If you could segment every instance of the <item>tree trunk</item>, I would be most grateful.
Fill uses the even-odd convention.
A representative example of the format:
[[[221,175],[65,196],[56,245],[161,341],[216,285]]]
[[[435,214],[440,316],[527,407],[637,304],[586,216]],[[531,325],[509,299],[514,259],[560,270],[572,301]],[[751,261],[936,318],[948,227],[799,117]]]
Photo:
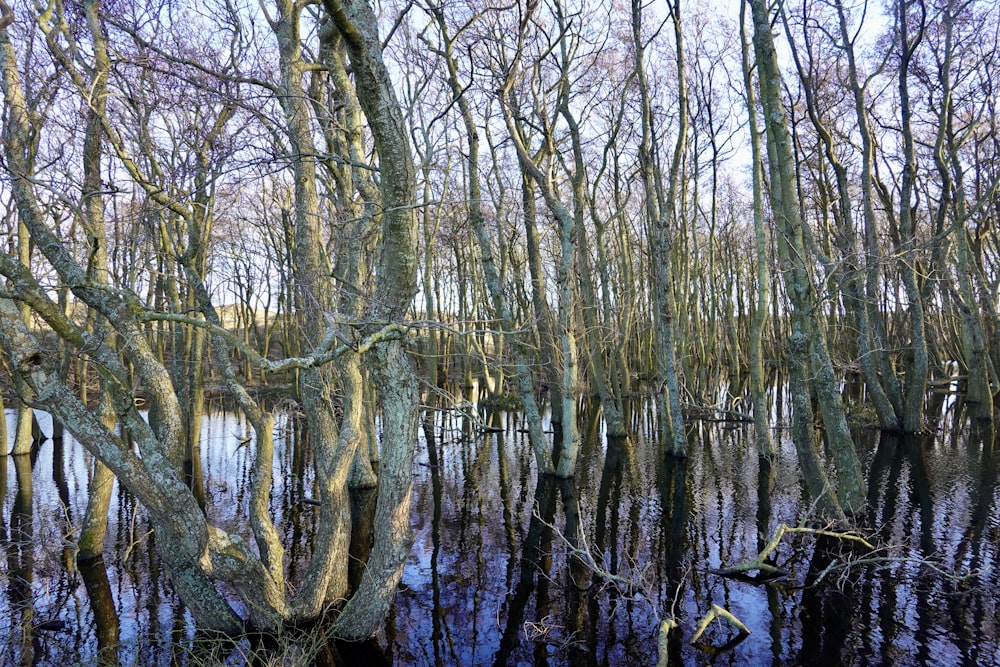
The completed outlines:
[[[401,322],[417,290],[417,232],[415,174],[408,134],[382,54],[376,19],[365,0],[325,0],[323,4],[347,45],[359,100],[372,132],[381,171],[382,243],[371,315],[375,321]],[[359,587],[335,623],[334,633],[345,638],[362,639],[373,635],[388,614],[413,539],[409,521],[412,465],[419,411],[417,384],[411,361],[399,340],[379,344],[374,351],[375,379],[382,399],[383,417],[382,455],[375,515],[375,542]]]
[[[752,10],[754,26],[754,43],[759,76],[760,96],[764,111],[771,180],[771,208],[775,219],[783,277],[791,305],[791,335],[789,339],[790,390],[792,401],[793,439],[807,485],[820,511],[835,519],[843,516],[842,506],[851,511],[860,509],[864,502],[864,485],[835,380],[823,330],[818,325],[814,312],[816,304],[794,177],[794,165],[781,95],[781,83],[766,4],[763,0],[748,0]],[[837,465],[839,503],[818,461],[810,395],[810,378],[815,375],[813,382],[826,429],[827,441]]]
[[[750,386],[753,411],[755,438],[759,455],[774,458],[776,451],[770,429],[765,391],[762,344],[763,330],[767,316],[768,302],[770,295],[763,211],[763,168],[757,114],[757,106],[749,60],[749,46],[745,40],[745,23],[746,5],[741,3],[740,19],[741,49],[741,58],[748,111],[752,164],[753,219],[757,286],[755,304],[750,331]]]
[[[908,434],[922,432],[924,428],[924,402],[929,371],[929,358],[926,338],[924,305],[918,284],[916,264],[917,241],[912,206],[912,199],[916,175],[915,150],[908,82],[910,61],[918,43],[922,39],[924,14],[922,12],[916,38],[911,41],[909,36],[910,18],[907,10],[910,0],[900,0],[896,3],[898,14],[897,27],[899,34],[901,57],[898,74],[904,163],[901,184],[898,217],[899,223],[899,238],[897,250],[899,254],[900,271],[907,301],[910,335],[910,347],[906,352],[906,380],[903,410],[903,427]]]
[[[858,330],[858,357],[869,395],[878,415],[881,429],[890,432],[901,431],[902,421],[884,386],[879,370],[887,365],[878,361],[885,353],[884,349],[873,349],[874,336],[870,322],[872,310],[863,297],[862,277],[855,239],[855,224],[848,172],[837,154],[832,135],[825,125],[816,104],[816,95],[811,78],[811,70],[807,73],[793,42],[787,19],[783,14],[783,18],[806,98],[808,115],[821,141],[826,157],[835,174],[838,209],[837,219],[839,229],[835,236],[837,245],[843,256],[842,261],[835,264],[827,258],[823,260],[829,274],[841,287],[845,302]],[[888,384],[896,379],[892,376],[885,379]],[[853,51],[853,45],[849,45],[848,51]],[[868,113],[862,108],[861,113]]]
[[[10,451],[10,455],[19,456],[30,454],[34,441],[32,434],[33,412],[31,408],[22,402],[18,403],[16,414],[14,442]],[[23,267],[30,267],[31,250],[29,233],[23,222],[18,222],[17,236],[18,258]],[[30,309],[26,303],[20,303],[19,308],[20,316],[25,325],[30,325]],[[22,379],[14,377],[15,390],[19,395],[23,393],[25,388],[21,385]]]
[[[461,114],[468,143],[467,175],[468,189],[468,210],[469,222],[478,243],[493,314],[511,343],[518,394],[522,403],[528,428],[529,441],[535,456],[538,474],[548,474],[552,472],[552,464],[545,435],[542,428],[541,414],[536,399],[536,392],[528,361],[529,351],[521,334],[514,333],[515,324],[494,259],[490,237],[488,233],[482,209],[479,170],[479,135],[472,112],[458,78],[458,69],[452,51],[452,41],[448,32],[443,11],[439,6],[430,10],[438,26],[443,48],[440,54],[445,60],[452,97]]]
[[[953,202],[954,218],[957,228],[955,234],[957,290],[953,288],[953,297],[960,311],[960,339],[967,374],[966,397],[970,415],[974,420],[988,422],[993,420],[993,393],[990,381],[988,343],[981,310],[978,303],[974,281],[976,274],[967,225],[968,210],[964,175],[965,171],[959,151],[961,145],[954,129],[954,110],[952,106],[952,91],[951,71],[953,59],[953,41],[954,19],[951,6],[945,5],[944,12],[945,47],[939,75],[942,99],[940,104],[938,138],[934,155],[946,201],[948,192],[954,192]],[[950,157],[946,162],[945,149]]]
[[[642,118],[642,138],[639,150],[639,159],[645,191],[645,206],[650,238],[650,251],[657,367],[657,401],[662,447],[673,456],[685,456],[687,446],[680,400],[680,387],[676,356],[675,330],[676,310],[670,232],[669,228],[676,216],[676,204],[682,157],[686,146],[688,122],[683,50],[678,1],[669,7],[675,36],[678,82],[678,131],[665,192],[658,168],[657,147],[653,137],[652,107],[645,72],[641,2],[632,0],[632,27],[636,77],[639,86]]]
[[[531,298],[537,324],[541,351],[540,358],[549,360],[545,365],[546,378],[548,382],[551,411],[551,422],[554,427],[562,428],[562,397],[560,386],[557,361],[560,356],[554,333],[553,316],[547,300],[547,282],[543,271],[537,222],[537,209],[535,197],[536,186],[530,174],[522,167],[521,172],[521,198],[525,232],[525,246],[531,284]]]
[[[557,267],[558,297],[557,331],[561,361],[559,383],[561,398],[562,439],[561,455],[556,467],[556,474],[563,477],[574,476],[579,444],[579,434],[576,418],[577,356],[574,322],[575,300],[574,282],[576,278],[576,219],[559,199],[550,175],[543,172],[531,157],[524,143],[523,136],[514,119],[515,97],[512,90],[514,82],[513,72],[509,72],[500,94],[504,119],[522,169],[532,178],[558,223],[560,235],[560,254]],[[568,95],[568,74],[563,70],[560,87],[560,105]],[[553,136],[547,135],[542,139],[545,143],[545,155],[553,160]],[[518,38],[522,47],[525,35],[522,31]],[[568,63],[562,62],[564,69]]]
[[[843,4],[838,0],[836,4],[842,41],[848,46],[845,50],[848,61],[849,84],[853,95],[854,109],[862,142],[861,185],[864,227],[865,274],[864,303],[870,348],[876,370],[880,376],[884,390],[893,408],[897,423],[902,427],[903,397],[895,366],[889,352],[884,317],[878,307],[880,276],[883,260],[877,237],[878,224],[874,203],[875,198],[873,172],[874,168],[875,142],[869,121],[865,93],[858,71],[853,42],[849,41],[848,31]]]
[[[310,108],[304,84],[306,66],[303,60],[300,30],[302,5],[289,0],[278,0],[278,21],[272,24],[279,47],[282,95],[280,99],[286,118],[286,128],[294,158],[292,162],[294,181],[294,246],[292,254],[292,270],[299,310],[303,318],[303,338],[307,350],[320,344],[326,331],[326,317],[335,311],[332,301],[335,292],[322,234],[322,216],[317,187],[317,151],[313,136]],[[303,368],[299,373],[299,397],[309,426],[308,436],[312,441],[320,504],[316,542],[303,582],[293,604],[295,617],[303,619],[315,618],[327,603],[346,598],[348,591],[347,570],[350,533],[350,512],[347,481],[353,461],[355,443],[341,442],[333,410],[331,368]]]

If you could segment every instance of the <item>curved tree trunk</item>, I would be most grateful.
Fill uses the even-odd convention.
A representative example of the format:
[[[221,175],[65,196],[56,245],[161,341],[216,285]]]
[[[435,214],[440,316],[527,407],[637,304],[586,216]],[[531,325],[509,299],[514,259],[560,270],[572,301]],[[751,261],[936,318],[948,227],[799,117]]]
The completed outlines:
[[[271,24],[279,46],[281,78],[281,103],[286,119],[286,130],[290,143],[294,181],[294,241],[292,265],[298,308],[303,318],[303,342],[307,350],[320,344],[326,332],[325,319],[335,310],[333,302],[334,288],[322,234],[323,217],[317,188],[318,152],[314,142],[310,107],[304,83],[306,65],[303,60],[300,30],[303,6],[291,0],[278,0],[278,19]],[[303,368],[299,374],[299,396],[309,427],[308,434],[312,440],[320,503],[316,542],[304,579],[293,604],[295,616],[304,619],[315,618],[327,603],[346,598],[348,591],[347,569],[350,534],[350,509],[347,485],[357,441],[340,441],[333,405],[331,367]]]
[[[868,341],[869,350],[884,391],[893,409],[896,424],[902,428],[903,414],[903,401],[902,392],[886,339],[884,316],[878,307],[880,275],[883,258],[877,240],[877,220],[874,203],[875,198],[873,173],[874,167],[875,143],[868,116],[865,89],[862,85],[857,66],[854,45],[848,35],[847,20],[842,1],[837,0],[835,4],[838,14],[841,39],[846,46],[845,51],[848,63],[849,85],[853,95],[854,109],[862,142],[861,191],[863,208],[865,265],[864,299],[865,319],[858,322],[867,328],[858,333]],[[887,422],[883,427],[893,425]]]
[[[788,357],[792,405],[792,436],[806,483],[821,512],[833,518],[843,518],[843,507],[851,511],[860,509],[864,502],[864,484],[835,381],[823,331],[814,316],[815,298],[799,207],[790,142],[781,96],[781,80],[771,32],[769,11],[764,0],[748,0],[752,10],[754,29],[753,39],[759,75],[760,96],[764,111],[771,180],[771,207],[775,220],[783,277],[791,305],[791,332]],[[827,441],[837,464],[839,493],[835,496],[818,460],[810,396],[810,380],[812,376],[822,418],[827,428]]]
[[[554,427],[560,429],[563,422],[562,415],[562,396],[560,385],[557,360],[560,356],[555,337],[552,311],[546,298],[547,290],[547,282],[543,271],[537,222],[537,209],[535,197],[536,186],[530,174],[522,166],[520,175],[521,187],[521,198],[525,232],[525,242],[528,266],[531,283],[531,297],[538,328],[542,359],[547,359],[545,370],[548,381],[551,411],[551,422]]]
[[[642,33],[642,4],[636,0],[632,1],[632,30],[636,77],[639,86],[642,118],[642,138],[639,150],[639,158],[645,193],[645,208],[649,228],[654,322],[656,335],[655,348],[658,386],[657,401],[662,447],[673,456],[685,456],[687,447],[680,398],[680,387],[676,354],[676,346],[674,280],[669,226],[675,217],[682,156],[686,145],[688,123],[684,61],[678,1],[670,7],[675,36],[678,79],[678,130],[666,190],[664,190],[657,157],[657,147],[653,137],[652,105],[645,73],[644,40]]]
[[[923,34],[923,11],[919,20],[918,33],[914,39],[910,37],[911,18],[908,12],[909,0],[899,0],[896,4],[898,13],[899,47],[902,55],[899,67],[898,82],[904,162],[901,183],[898,216],[898,245],[900,272],[907,301],[910,335],[910,347],[906,355],[906,379],[903,408],[903,428],[908,433],[922,432],[924,428],[924,406],[929,370],[929,356],[927,342],[924,304],[918,282],[916,262],[917,241],[912,200],[916,176],[915,147],[908,82],[910,62]]]
[[[415,171],[407,130],[386,66],[383,62],[375,15],[364,0],[324,0],[324,6],[348,47],[359,102],[368,122],[374,139],[381,173],[382,243],[371,315],[375,321],[401,322],[417,290],[417,219],[413,208],[416,201]],[[412,543],[412,530],[409,524],[412,462],[417,435],[418,399],[417,382],[409,356],[399,340],[381,343],[374,351],[374,376],[382,399],[383,419],[382,453],[375,515],[374,544],[359,587],[336,622],[333,633],[345,638],[366,638],[374,634],[388,613]]]
[[[101,178],[101,140],[103,135],[100,118],[106,109],[107,78],[110,65],[106,40],[99,20],[100,0],[88,0],[84,5],[89,32],[94,45],[92,102],[88,110],[83,149],[83,216],[82,223],[87,235],[89,250],[88,273],[98,285],[110,285]],[[108,518],[114,483],[114,474],[95,457],[88,495],[88,501],[78,541],[78,558],[85,560],[95,558],[102,553],[107,530]],[[105,379],[100,377],[101,390],[98,403],[98,414],[106,427],[112,431],[117,420],[110,402]],[[109,334],[108,327],[103,320],[96,318],[95,336],[105,340]]]
[[[544,172],[532,158],[525,144],[523,134],[515,120],[517,100],[513,92],[516,68],[511,68],[499,93],[504,120],[521,168],[534,181],[559,227],[560,251],[557,267],[558,299],[557,333],[559,342],[560,360],[559,388],[561,396],[561,448],[556,470],[558,477],[574,476],[579,446],[579,432],[577,423],[576,386],[578,377],[576,335],[574,323],[576,266],[577,217],[566,208],[556,192],[551,174]],[[560,80],[559,104],[561,108],[568,104],[569,81],[564,58]],[[554,159],[554,137],[547,133],[543,138],[545,156],[550,160]],[[526,35],[523,29],[519,34],[517,59],[520,60]],[[528,24],[531,16],[524,18],[523,27]],[[536,8],[529,5],[529,15]],[[574,185],[575,192],[580,189]]]
[[[838,214],[834,216],[839,224],[839,232],[834,235],[835,242],[843,256],[842,261],[836,264],[826,256],[820,257],[830,277],[840,284],[845,303],[858,331],[859,361],[870,399],[875,406],[881,429],[890,433],[902,430],[902,421],[878,371],[886,366],[877,362],[886,352],[873,349],[874,336],[870,322],[872,310],[865,302],[856,241],[854,214],[848,172],[837,153],[832,134],[826,126],[817,107],[816,92],[813,88],[812,71],[806,71],[798,50],[792,41],[787,19],[783,13],[783,20],[806,99],[808,116],[821,141],[826,158],[834,171],[837,196]],[[885,379],[890,386],[896,379],[892,376]]]

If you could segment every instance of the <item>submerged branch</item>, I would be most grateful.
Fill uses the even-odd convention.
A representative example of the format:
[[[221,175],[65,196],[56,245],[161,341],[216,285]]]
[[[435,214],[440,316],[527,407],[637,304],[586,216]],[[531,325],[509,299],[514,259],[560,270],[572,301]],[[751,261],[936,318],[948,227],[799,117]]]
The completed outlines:
[[[811,582],[810,586],[816,586],[836,572],[838,576],[837,586],[841,586],[846,578],[849,571],[858,567],[871,566],[877,571],[904,564],[918,565],[959,586],[964,586],[971,580],[982,577],[992,568],[988,567],[976,570],[971,570],[963,574],[947,569],[926,558],[922,558],[899,556],[878,556],[872,557],[841,561],[834,560]]]
[[[758,583],[781,576],[785,576],[787,572],[767,562],[771,555],[776,551],[785,535],[796,533],[832,538],[857,544],[868,550],[863,556],[856,558],[834,559],[806,585],[810,587],[817,586],[835,575],[838,587],[843,585],[849,573],[860,567],[874,567],[877,571],[905,564],[918,565],[959,586],[964,586],[971,580],[983,576],[989,568],[961,573],[946,568],[925,557],[878,555],[892,547],[886,546],[878,549],[858,533],[800,526],[792,527],[780,523],[772,535],[770,540],[756,556],[732,567],[710,570],[711,573],[729,578],[739,578]],[[745,575],[753,570],[769,576],[754,579]]]

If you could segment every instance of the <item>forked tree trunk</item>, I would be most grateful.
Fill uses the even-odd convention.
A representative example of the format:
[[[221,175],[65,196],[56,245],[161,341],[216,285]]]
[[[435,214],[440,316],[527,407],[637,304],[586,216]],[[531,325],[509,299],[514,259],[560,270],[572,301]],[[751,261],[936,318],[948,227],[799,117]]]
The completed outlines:
[[[898,220],[898,237],[897,248],[901,275],[907,302],[910,336],[910,348],[906,352],[906,375],[903,410],[903,428],[908,433],[922,432],[924,428],[924,406],[929,370],[929,357],[926,338],[925,310],[917,276],[917,239],[912,200],[916,176],[915,147],[908,82],[910,64],[913,54],[923,35],[923,11],[918,23],[916,37],[911,39],[909,30],[913,22],[908,12],[909,0],[897,0],[896,5],[898,14],[896,24],[899,31],[899,47],[901,55],[898,77],[898,86],[904,162],[901,180]]]
[[[505,122],[521,167],[537,186],[559,227],[560,253],[557,261],[558,311],[556,328],[560,355],[559,387],[561,395],[561,452],[555,473],[562,477],[574,476],[579,446],[579,434],[576,417],[577,354],[574,323],[576,264],[576,219],[561,201],[555,190],[551,177],[540,169],[528,152],[523,135],[514,118],[515,97],[512,90],[516,78],[512,69],[499,93]],[[568,91],[568,74],[563,71],[560,85],[560,104],[564,104]],[[554,160],[554,137],[547,135],[542,138],[545,143],[545,156]],[[523,29],[518,36],[518,59],[523,48],[526,35]],[[529,12],[534,10],[529,4]],[[527,26],[527,19],[522,25]]]
[[[765,0],[748,0],[752,10],[756,60],[759,71],[760,96],[764,111],[771,182],[771,208],[774,215],[783,277],[791,304],[789,350],[790,388],[792,403],[792,434],[805,480],[819,510],[833,518],[843,518],[843,510],[856,511],[863,506],[865,495],[860,466],[847,425],[823,331],[814,314],[816,304],[795,183],[791,144],[781,97],[781,79],[772,37],[769,12]],[[819,463],[810,397],[810,378],[818,400],[820,415],[826,428],[827,442],[837,466],[838,482],[836,496]]]
[[[558,368],[559,349],[555,339],[553,317],[547,298],[547,282],[543,271],[537,222],[537,209],[535,196],[536,188],[534,180],[522,166],[521,170],[521,198],[525,232],[525,248],[531,284],[531,297],[537,323],[541,351],[540,358],[546,360],[545,371],[548,382],[551,412],[551,422],[554,427],[561,428],[562,422],[562,395],[560,387]]]
[[[320,54],[331,80],[334,110],[328,110],[338,122],[336,127],[324,126],[329,153],[347,152],[351,165],[326,166],[336,170],[335,181],[339,198],[338,207],[347,220],[352,220],[345,243],[334,268],[334,273],[346,288],[340,290],[340,311],[356,322],[363,320],[370,279],[370,240],[381,218],[377,204],[380,198],[378,189],[367,170],[358,166],[366,163],[362,115],[354,85],[349,76],[346,61],[347,55],[342,36],[328,18],[321,29],[322,46]],[[374,412],[365,400],[365,379],[359,354],[352,354],[338,361],[336,373],[341,381],[343,414],[339,436],[341,449],[354,448],[355,454],[348,483],[351,488],[373,488],[378,480],[372,465],[378,456],[371,456],[365,438],[365,424],[374,424]],[[356,202],[356,192],[361,193],[364,204]],[[344,331],[344,336],[354,336],[355,332]]]
[[[955,233],[957,289],[952,289],[960,314],[959,325],[961,346],[967,372],[966,399],[970,416],[975,420],[988,422],[993,420],[993,391],[990,381],[989,343],[975,289],[974,278],[977,274],[973,257],[967,225],[968,210],[964,174],[965,170],[960,153],[961,141],[954,128],[953,89],[951,75],[954,53],[953,37],[955,17],[951,6],[945,6],[944,13],[945,47],[939,75],[942,97],[939,114],[938,140],[935,152],[935,159],[944,190],[953,193],[953,217],[957,228]],[[945,160],[945,151],[951,159]]]
[[[567,83],[560,110],[569,127],[574,163],[572,182],[575,227],[577,235],[577,263],[579,279],[580,305],[588,350],[587,361],[597,393],[600,398],[609,436],[619,438],[625,437],[629,434],[624,423],[620,396],[613,390],[604,357],[611,359],[613,355],[606,347],[597,315],[597,298],[586,225],[584,219],[587,206],[584,193],[585,165],[580,129],[569,103],[569,92]]]
[[[832,134],[821,117],[816,100],[817,92],[794,44],[790,43],[794,60],[799,71],[801,84],[805,93],[808,115],[821,142],[827,159],[834,172],[837,196],[839,232],[835,236],[835,243],[843,256],[842,261],[835,265],[828,257],[822,259],[832,282],[839,284],[849,313],[858,331],[859,361],[870,399],[876,410],[882,430],[892,432],[901,431],[902,421],[884,386],[879,370],[878,358],[884,354],[883,350],[873,350],[872,343],[874,338],[870,321],[871,308],[865,302],[861,270],[857,248],[853,206],[848,171],[838,155]],[[783,16],[787,34],[792,41],[787,19]],[[884,382],[891,384],[895,378],[889,376]]]
[[[877,242],[878,223],[875,210],[875,188],[874,183],[875,139],[870,125],[865,91],[858,70],[853,42],[849,38],[846,14],[841,0],[834,0],[838,15],[841,39],[846,46],[845,50],[848,66],[848,79],[853,98],[855,115],[862,144],[861,183],[865,257],[864,308],[867,315],[862,325],[867,324],[868,330],[858,332],[863,336],[867,333],[871,356],[885,393],[892,406],[896,424],[902,427],[903,417],[903,396],[887,340],[884,317],[878,306],[880,275],[882,268],[883,254]]]
[[[54,303],[26,268],[0,254],[0,268],[25,302],[61,337],[94,357],[108,381],[107,391],[125,428],[136,440],[138,455],[100,421],[53,371],[34,333],[24,324],[15,305],[0,298],[0,339],[11,358],[12,370],[23,382],[24,395],[44,405],[89,451],[104,462],[149,511],[150,518],[163,545],[161,552],[177,591],[201,627],[234,633],[242,627],[239,619],[215,586],[212,576],[233,580],[247,573],[245,568],[228,567],[223,554],[211,547],[238,548],[239,542],[209,526],[186,486],[181,482],[180,449],[183,438],[179,408],[170,378],[146,341],[135,312],[118,293],[98,288],[52,232],[35,193],[31,155],[31,115],[20,79],[18,60],[7,29],[14,17],[9,7],[0,0],[0,83],[6,100],[7,120],[4,153],[18,214],[39,249],[75,296],[108,320],[126,341],[122,352],[143,382],[160,414],[153,430],[135,409],[129,375],[117,353],[104,342],[79,329]],[[90,90],[65,52],[54,46],[52,53],[70,76],[76,91]],[[136,164],[125,158],[119,136],[102,117],[103,130],[131,173]],[[245,602],[252,611],[261,607],[255,587],[245,587]]]
[[[401,322],[417,290],[417,234],[415,170],[407,130],[382,54],[375,16],[365,0],[324,0],[324,6],[348,47],[359,102],[371,128],[381,171],[382,243],[371,315],[375,321]],[[378,345],[374,352],[374,376],[382,399],[383,419],[382,453],[375,513],[374,545],[359,587],[335,623],[334,633],[345,638],[364,639],[375,633],[388,614],[412,544],[412,531],[409,521],[412,482],[411,474],[419,411],[417,383],[410,358],[399,339]]]
[[[278,18],[272,25],[279,49],[281,77],[281,103],[286,119],[286,129],[293,154],[292,169],[294,177],[294,242],[292,266],[306,349],[320,345],[326,330],[326,317],[334,312],[334,287],[323,241],[322,216],[317,185],[317,151],[313,135],[312,116],[305,86],[306,65],[302,57],[301,20],[303,6],[291,0],[278,0]],[[348,591],[347,570],[350,534],[350,510],[347,485],[357,441],[340,441],[333,409],[331,368],[327,367],[301,369],[299,376],[300,388],[299,396],[309,427],[320,502],[315,546],[303,582],[293,604],[296,617],[308,620],[318,615],[326,604],[346,598]]]

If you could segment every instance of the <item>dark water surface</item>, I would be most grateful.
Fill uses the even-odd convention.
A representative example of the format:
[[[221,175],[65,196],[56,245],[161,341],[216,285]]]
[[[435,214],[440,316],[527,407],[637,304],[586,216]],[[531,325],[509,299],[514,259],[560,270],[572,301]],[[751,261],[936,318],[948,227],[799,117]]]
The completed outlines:
[[[1000,665],[997,552],[1000,523],[996,453],[980,439],[958,429],[935,438],[901,439],[857,432],[863,463],[870,472],[865,534],[881,548],[872,555],[831,538],[789,534],[772,561],[787,574],[766,584],[723,577],[711,571],[752,558],[780,523],[796,525],[809,517],[791,443],[783,430],[774,431],[781,448],[774,465],[761,464],[752,445],[750,428],[732,423],[695,421],[690,424],[690,457],[681,463],[658,454],[648,409],[636,406],[631,417],[636,436],[627,442],[608,442],[600,432],[598,414],[585,405],[580,417],[584,437],[578,477],[572,481],[537,478],[520,414],[478,411],[471,417],[452,410],[427,411],[414,469],[412,522],[416,540],[377,660],[394,665],[654,665],[659,621],[670,616],[679,622],[668,647],[672,664],[763,665],[812,664]],[[72,548],[86,504],[89,457],[69,435],[62,444],[45,441],[34,461],[5,457],[0,464],[0,664],[91,665],[100,659],[125,664],[243,664],[254,649],[247,640],[226,649],[196,633],[163,574],[143,512],[125,492],[115,495],[105,562],[79,569]],[[213,520],[245,534],[252,445],[240,445],[247,426],[237,415],[218,411],[203,421],[203,461]],[[316,508],[301,499],[312,497],[308,447],[287,417],[279,419],[273,508],[285,535],[291,582],[307,553]],[[339,652],[342,664],[374,664],[375,657],[347,657],[346,647],[317,649],[301,638],[288,637],[283,654],[261,664],[319,664]],[[715,604],[731,612],[751,630],[744,639],[721,619],[710,624],[697,647],[689,643],[698,622]],[[591,554],[594,566],[618,579],[599,576],[572,549]],[[845,561],[864,560],[844,570]]]

